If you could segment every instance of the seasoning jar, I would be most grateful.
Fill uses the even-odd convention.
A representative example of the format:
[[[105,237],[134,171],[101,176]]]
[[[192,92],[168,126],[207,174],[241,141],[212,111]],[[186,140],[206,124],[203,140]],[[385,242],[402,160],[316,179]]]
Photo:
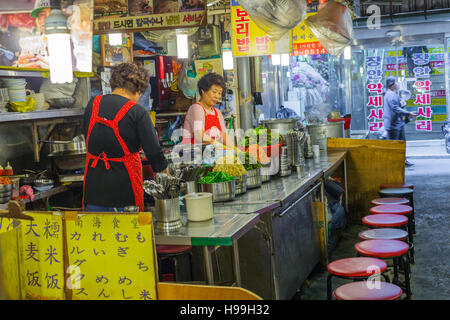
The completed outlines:
[[[4,174],[4,170],[3,166],[0,165],[0,176],[6,175]]]
[[[4,173],[4,175],[9,176],[13,175],[13,169],[10,165],[8,161],[7,165],[3,171]]]

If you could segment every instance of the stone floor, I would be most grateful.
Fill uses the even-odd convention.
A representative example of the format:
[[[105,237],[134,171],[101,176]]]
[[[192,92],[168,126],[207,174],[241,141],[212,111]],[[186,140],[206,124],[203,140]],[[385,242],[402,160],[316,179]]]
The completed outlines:
[[[414,239],[415,247],[415,263],[412,267],[411,284],[413,295],[412,300],[450,300],[450,202],[449,198],[450,186],[450,159],[437,158],[433,159],[422,159],[414,158],[409,160],[416,165],[406,169],[406,182],[415,184],[416,234]],[[318,266],[306,281],[294,299],[311,300],[326,300],[326,278],[327,274],[325,268]],[[341,239],[332,254],[331,261],[336,259],[355,256],[354,244],[359,241],[357,237],[358,232],[368,228],[357,225],[348,227],[343,233]],[[349,281],[334,278],[332,287]]]

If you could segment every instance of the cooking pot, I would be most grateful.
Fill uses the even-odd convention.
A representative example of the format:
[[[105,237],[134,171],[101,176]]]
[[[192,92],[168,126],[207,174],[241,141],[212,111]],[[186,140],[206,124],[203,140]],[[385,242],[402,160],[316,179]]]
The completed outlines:
[[[300,118],[296,117],[298,118],[280,119],[270,119],[261,121],[264,127],[265,127],[270,130],[278,130],[280,134],[284,134],[292,130],[301,126],[300,119]]]
[[[71,153],[67,153],[61,152],[59,153],[55,153],[50,156],[54,157],[55,164],[59,169],[64,170],[76,170],[85,168],[86,162],[86,152]]]
[[[319,145],[320,151],[325,153],[327,149],[327,138],[344,138],[344,122],[338,121],[340,122],[334,122],[319,124],[312,124],[307,126],[308,131],[311,138],[311,145]]]
[[[60,141],[44,140],[40,140],[40,142],[46,143],[50,144],[50,152],[49,156],[52,156],[56,154],[63,153],[75,153],[86,152],[86,148],[85,139],[83,134],[77,136],[71,140],[67,141]]]

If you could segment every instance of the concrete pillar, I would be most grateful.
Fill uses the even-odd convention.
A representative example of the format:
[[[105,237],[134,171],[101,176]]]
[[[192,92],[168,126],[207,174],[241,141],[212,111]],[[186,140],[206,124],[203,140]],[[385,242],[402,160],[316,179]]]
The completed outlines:
[[[237,61],[237,65],[239,101],[239,112],[241,129],[245,131],[252,128],[253,100],[251,92],[250,69],[250,58],[246,57],[241,57],[236,59]]]

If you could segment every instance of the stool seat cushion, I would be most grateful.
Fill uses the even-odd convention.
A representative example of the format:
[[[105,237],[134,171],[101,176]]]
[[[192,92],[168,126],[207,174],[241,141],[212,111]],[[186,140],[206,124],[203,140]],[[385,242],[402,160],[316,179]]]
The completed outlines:
[[[403,205],[407,205],[409,204],[409,200],[405,198],[391,197],[387,197],[385,198],[378,198],[371,201],[372,204],[375,205],[384,205],[388,204]]]
[[[411,189],[407,188],[387,188],[379,191],[380,196],[397,197],[403,197],[412,195],[415,192]]]
[[[334,296],[339,300],[396,300],[400,298],[402,294],[401,288],[394,284],[389,283],[385,282],[379,282],[380,287],[378,288],[374,282],[359,281],[345,284],[335,289]]]
[[[355,257],[351,258],[340,259],[335,261],[328,264],[327,269],[329,273],[339,276],[350,277],[367,277],[373,274],[383,272],[387,269],[387,264],[382,260],[376,258],[362,257]]]
[[[156,245],[157,254],[163,255],[166,254],[178,254],[189,251],[192,249],[192,246],[188,245]]]
[[[403,188],[414,189],[414,185],[413,184],[403,183],[391,183],[389,184],[384,184],[380,185],[380,190],[384,189],[393,188]]]
[[[403,215],[393,214],[373,214],[375,215],[371,215],[363,217],[362,222],[367,225],[378,227],[391,227],[400,226],[404,225],[408,223],[408,219],[407,217]]]
[[[363,231],[358,234],[359,239],[364,240],[382,239],[389,240],[403,240],[407,239],[408,235],[408,234],[405,230],[394,228],[379,228],[375,229],[372,229]]]
[[[366,240],[356,244],[355,248],[357,252],[363,255],[372,257],[385,258],[394,257],[402,255],[407,252],[408,252],[409,248],[408,244],[402,241],[396,240]]]
[[[368,211],[373,214],[396,214],[405,215],[410,214],[413,210],[413,208],[409,206],[405,205],[378,205],[380,206],[373,207]]]

